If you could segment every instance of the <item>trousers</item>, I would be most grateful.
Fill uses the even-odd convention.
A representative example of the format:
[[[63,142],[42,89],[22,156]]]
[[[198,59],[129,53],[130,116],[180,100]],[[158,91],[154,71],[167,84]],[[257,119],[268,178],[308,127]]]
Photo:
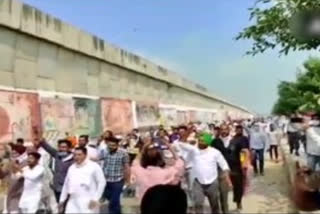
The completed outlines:
[[[206,185],[200,184],[198,180],[196,178],[193,183],[193,198],[194,202],[195,210],[197,214],[201,214],[204,213],[203,210],[204,205],[205,197],[207,197],[209,201],[212,213],[220,213],[219,202],[219,183],[217,178],[213,183]]]

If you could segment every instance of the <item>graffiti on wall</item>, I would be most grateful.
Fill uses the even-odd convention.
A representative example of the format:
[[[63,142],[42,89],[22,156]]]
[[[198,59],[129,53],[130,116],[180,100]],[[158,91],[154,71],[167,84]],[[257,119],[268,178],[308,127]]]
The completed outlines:
[[[38,102],[38,94],[17,92],[0,91],[0,142],[4,142],[13,141],[21,137],[28,141],[32,140],[39,135],[41,131],[40,118],[40,112]]]
[[[41,97],[40,103],[41,109],[42,122],[43,134],[45,138],[49,141],[55,141],[61,138],[66,137],[65,132],[71,132],[72,122],[72,118],[74,114],[72,102],[72,99],[62,98]]]
[[[193,110],[192,110],[188,112],[189,114],[190,122],[197,122],[198,121],[197,116],[197,112]]]
[[[211,116],[209,112],[201,111],[197,111],[196,114],[197,121],[206,122],[211,122]]]
[[[178,124],[187,124],[190,120],[189,112],[188,111],[184,111],[178,110],[177,113],[177,120]]]
[[[98,100],[94,100],[83,98],[63,98],[41,97],[41,107],[42,125],[44,133],[45,138],[50,141],[55,141],[62,138],[66,137],[66,133],[79,136],[79,135],[86,134],[90,135],[92,137],[96,137],[101,133],[100,105]]]
[[[160,124],[166,127],[177,125],[177,110],[174,108],[169,108],[161,107],[160,110]]]
[[[102,99],[101,101],[102,117],[103,129],[106,130],[110,130],[117,134],[121,134],[130,132],[133,128],[134,127],[133,122],[133,118],[132,105],[131,101],[127,100],[113,99]]]
[[[154,126],[159,124],[160,113],[158,104],[156,103],[138,102],[136,104],[136,112],[137,122],[139,127],[147,127]]]
[[[73,98],[74,116],[73,122],[72,133],[76,135],[87,134],[91,136],[92,137],[98,137],[101,133],[102,128],[101,121],[101,106],[99,100],[88,99],[84,98]]]

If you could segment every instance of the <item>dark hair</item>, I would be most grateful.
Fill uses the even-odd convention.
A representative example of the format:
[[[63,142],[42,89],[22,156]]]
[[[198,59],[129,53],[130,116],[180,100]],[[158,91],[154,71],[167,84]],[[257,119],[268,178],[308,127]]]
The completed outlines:
[[[218,126],[215,126],[214,129],[216,131],[220,131],[222,129]]]
[[[78,138],[84,138],[86,142],[89,142],[89,135],[82,135]]]
[[[68,140],[64,139],[60,140],[58,140],[58,145],[65,144],[70,148],[72,147],[72,143]]]
[[[134,130],[133,128],[133,132],[139,132],[139,130],[135,128]]]
[[[148,154],[148,149],[145,149],[142,154],[140,163],[143,168],[147,168],[149,166],[161,167],[162,169],[165,165],[165,163],[163,159],[162,155],[158,149],[158,151],[155,157],[151,158]]]
[[[186,193],[178,186],[172,185],[157,185],[147,190],[142,199],[140,207],[141,214],[158,214],[169,213],[186,214],[188,206],[187,197]]]
[[[84,154],[87,155],[87,148],[80,146],[82,147],[79,147],[75,148],[75,151],[80,151]]]
[[[177,128],[180,129],[188,130],[187,126],[182,125]]]
[[[24,144],[24,139],[22,138],[18,138],[17,141],[17,143],[21,143]]]
[[[109,138],[105,138],[105,141],[114,143],[119,144],[120,140],[115,137],[107,137]]]
[[[111,136],[109,137],[114,137],[114,135],[112,131],[111,130],[107,130],[106,133],[107,133]]]
[[[238,125],[234,128],[239,129],[243,129],[243,126],[242,125]]]
[[[168,131],[163,128],[162,128],[158,130],[157,136],[161,135],[160,134],[160,132],[165,132],[163,133],[167,136],[169,136],[168,132],[166,132]]]
[[[37,160],[39,160],[41,158],[41,154],[37,152],[30,152],[29,151],[28,156],[32,156]]]

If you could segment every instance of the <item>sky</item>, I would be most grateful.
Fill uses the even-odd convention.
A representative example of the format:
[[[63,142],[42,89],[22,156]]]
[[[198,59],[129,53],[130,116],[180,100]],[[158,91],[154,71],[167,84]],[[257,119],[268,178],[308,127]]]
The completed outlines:
[[[234,38],[241,29],[249,24],[249,15],[247,8],[253,6],[255,0],[122,0],[23,0],[23,1],[65,21],[81,29],[98,36],[113,44],[147,58],[194,81],[203,85],[217,95],[257,113],[268,114],[277,98],[277,85],[282,80],[294,80],[297,69],[309,56],[316,56],[315,52],[297,52],[282,57],[275,51],[270,51],[265,54],[252,57],[243,55],[250,47],[250,41],[235,41]]]

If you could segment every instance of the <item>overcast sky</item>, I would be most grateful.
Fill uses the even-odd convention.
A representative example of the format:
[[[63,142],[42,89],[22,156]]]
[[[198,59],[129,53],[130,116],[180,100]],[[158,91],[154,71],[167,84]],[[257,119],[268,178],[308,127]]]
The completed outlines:
[[[186,77],[197,82],[210,89],[213,93],[224,97],[228,100],[260,113],[269,113],[277,97],[277,85],[280,80],[293,80],[298,66],[311,55],[316,55],[310,52],[301,52],[279,58],[277,51],[271,51],[266,54],[254,57],[245,57],[244,53],[250,46],[250,42],[240,41],[235,41],[234,38],[239,31],[249,23],[247,8],[252,6],[256,0],[202,0],[198,1],[190,0],[51,0],[23,0],[26,2],[61,19],[123,48],[148,58],[159,64],[180,73]]]

